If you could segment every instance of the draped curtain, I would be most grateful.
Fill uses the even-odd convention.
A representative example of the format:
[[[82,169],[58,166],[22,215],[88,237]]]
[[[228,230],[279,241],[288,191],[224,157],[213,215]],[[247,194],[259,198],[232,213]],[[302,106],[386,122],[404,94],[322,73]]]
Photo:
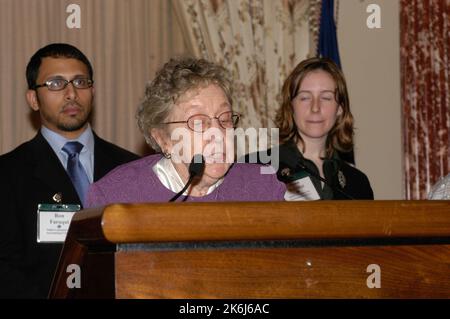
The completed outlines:
[[[1,42],[0,61],[0,154],[7,152],[34,136],[39,125],[26,103],[25,96],[26,87],[25,68],[30,57],[39,48],[52,42],[65,42],[75,45],[85,53],[93,65],[95,84],[95,110],[92,123],[94,128],[99,135],[119,145],[141,154],[147,151],[142,135],[138,130],[134,116],[138,104],[144,93],[145,82],[153,78],[156,70],[172,56],[187,53],[183,37],[172,10],[172,2],[165,0],[38,0],[1,0],[0,19],[0,38]],[[69,29],[66,24],[66,19],[71,14],[66,12],[66,7],[71,4],[80,5],[81,21],[81,28]]]
[[[405,166],[405,186],[407,199],[424,199],[432,186],[440,177],[450,173],[450,36],[450,0],[401,0],[401,70],[402,90],[401,94],[404,117],[403,128],[403,135]]]
[[[214,61],[228,68],[235,82],[234,108],[243,115],[241,127],[272,128],[276,110],[279,106],[278,97],[284,80],[296,64],[309,56],[315,56],[315,43],[317,39],[320,1],[308,0],[173,0],[174,8],[189,44],[189,49],[196,56]]]

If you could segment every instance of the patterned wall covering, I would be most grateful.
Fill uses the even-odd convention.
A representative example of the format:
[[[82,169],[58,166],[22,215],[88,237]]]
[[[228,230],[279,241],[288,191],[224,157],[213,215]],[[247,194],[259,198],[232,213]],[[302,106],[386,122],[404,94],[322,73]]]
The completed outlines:
[[[425,199],[432,185],[441,177],[450,172],[450,36],[450,0],[401,0],[401,67],[403,122],[403,132],[405,167],[405,194],[407,199]]]
[[[235,97],[236,102],[235,109],[244,115],[241,123],[244,128],[251,127],[273,127],[273,121],[278,104],[277,98],[283,83],[288,74],[297,63],[309,56],[314,55],[318,33],[318,24],[320,16],[320,0],[174,0],[174,6],[194,55],[218,62],[228,68],[236,80]]]

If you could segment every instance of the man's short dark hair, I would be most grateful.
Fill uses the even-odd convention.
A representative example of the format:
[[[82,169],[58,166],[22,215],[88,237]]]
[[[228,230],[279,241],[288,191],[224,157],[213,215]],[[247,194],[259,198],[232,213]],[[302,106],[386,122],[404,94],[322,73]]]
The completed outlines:
[[[38,75],[39,69],[43,58],[47,57],[58,58],[72,58],[80,61],[85,64],[88,69],[90,79],[93,79],[93,70],[91,64],[88,59],[80,50],[73,46],[69,44],[63,43],[54,43],[46,46],[38,50],[31,58],[27,66],[26,71],[26,75],[28,86],[30,90],[35,88],[36,82]]]

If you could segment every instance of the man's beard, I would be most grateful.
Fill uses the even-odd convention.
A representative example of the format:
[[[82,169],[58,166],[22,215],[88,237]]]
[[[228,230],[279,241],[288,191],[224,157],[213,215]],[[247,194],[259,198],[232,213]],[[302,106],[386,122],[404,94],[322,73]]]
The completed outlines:
[[[77,104],[80,109],[84,111],[84,110],[89,109],[89,113],[87,114],[82,113],[82,117],[78,119],[75,118],[74,120],[65,122],[51,116],[45,113],[40,114],[45,118],[47,122],[52,123],[57,128],[62,131],[67,132],[71,132],[79,130],[85,126],[89,121],[91,117],[93,110],[93,98],[92,98],[90,107],[83,108],[78,102],[70,102],[66,104]],[[40,102],[38,96],[38,102]]]
[[[59,130],[69,132],[77,131],[78,130],[85,126],[88,121],[89,117],[89,115],[82,121],[81,121],[74,123],[64,123],[58,122],[57,125],[56,125]]]
[[[82,117],[77,119],[77,118],[72,119],[74,120],[58,121],[56,124],[57,128],[61,130],[62,131],[71,132],[79,130],[85,126],[88,122],[92,113],[92,108],[91,111],[87,114],[81,113]]]

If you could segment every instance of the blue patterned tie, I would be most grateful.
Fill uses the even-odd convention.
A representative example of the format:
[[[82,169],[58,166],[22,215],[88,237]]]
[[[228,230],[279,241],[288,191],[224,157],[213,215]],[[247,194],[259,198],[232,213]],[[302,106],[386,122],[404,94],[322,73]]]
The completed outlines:
[[[86,173],[79,159],[79,154],[83,147],[81,143],[75,141],[73,142],[67,142],[62,149],[66,153],[68,154],[67,168],[67,172],[75,188],[82,203],[84,204],[87,191],[90,183]]]

